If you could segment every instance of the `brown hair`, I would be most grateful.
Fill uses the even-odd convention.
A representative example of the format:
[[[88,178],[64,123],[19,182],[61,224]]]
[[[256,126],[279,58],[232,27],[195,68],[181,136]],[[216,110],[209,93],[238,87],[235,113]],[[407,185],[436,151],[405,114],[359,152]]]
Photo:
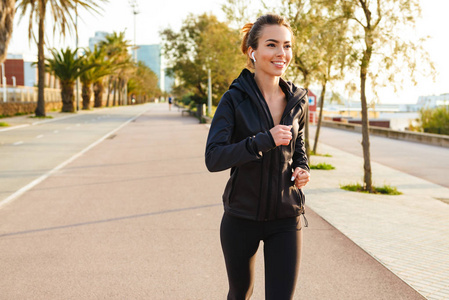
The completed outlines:
[[[287,20],[283,17],[276,14],[266,14],[258,18],[255,23],[249,23],[245,24],[241,30],[242,38],[241,49],[242,53],[247,55],[249,46],[255,50],[257,49],[259,39],[262,33],[264,26],[269,25],[274,25],[285,26],[289,30],[293,37],[293,32],[290,25]],[[253,68],[255,63],[248,57],[247,66]]]

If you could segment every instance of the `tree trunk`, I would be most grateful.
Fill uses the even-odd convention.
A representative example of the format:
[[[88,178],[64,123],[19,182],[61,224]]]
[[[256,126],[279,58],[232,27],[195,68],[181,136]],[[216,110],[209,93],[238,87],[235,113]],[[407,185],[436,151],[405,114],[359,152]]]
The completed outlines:
[[[0,26],[1,30],[0,31],[0,64],[6,59],[8,46],[11,36],[12,36],[15,10],[15,0],[5,0],[7,1],[2,0],[0,3],[0,8],[2,12],[3,16],[2,17],[0,13]]]
[[[90,101],[92,93],[91,90],[90,84],[82,84],[82,105],[83,103],[82,109],[84,110],[86,110],[90,109]]]
[[[111,86],[112,82],[111,82],[112,80],[110,75],[108,78],[108,85],[107,96],[106,107],[110,106],[109,105],[110,96],[111,92]]]
[[[320,111],[318,119],[317,127],[316,129],[314,145],[313,150],[314,153],[317,154],[317,148],[319,137],[322,120],[322,116],[324,103],[325,94],[326,90],[327,80],[325,79],[322,85],[322,90],[320,96],[320,101],[319,99],[320,105]]]
[[[118,89],[117,87],[118,93],[118,103],[117,103],[119,106],[122,105],[122,80],[120,77],[118,80]]]
[[[362,142],[364,161],[364,189],[369,192],[373,194],[372,179],[372,173],[370,161],[370,151],[369,130],[368,110],[367,108],[366,93],[365,91],[368,68],[372,51],[371,46],[368,46],[364,53],[361,64],[361,94],[362,116]]]
[[[75,112],[74,99],[74,83],[65,83],[61,82],[61,88],[62,108],[61,112]]]
[[[117,79],[114,79],[113,86],[113,102],[112,106],[116,106],[117,86]]]
[[[103,95],[104,87],[102,80],[101,80],[93,84],[94,90],[94,107],[101,107],[102,105],[102,99]]]
[[[44,27],[45,15],[46,3],[42,0],[40,0],[38,6],[39,4],[39,15],[38,38],[38,97],[37,106],[35,110],[35,115],[39,117],[46,117],[45,106],[44,92],[45,86],[45,60],[44,47],[45,43],[44,36]]]

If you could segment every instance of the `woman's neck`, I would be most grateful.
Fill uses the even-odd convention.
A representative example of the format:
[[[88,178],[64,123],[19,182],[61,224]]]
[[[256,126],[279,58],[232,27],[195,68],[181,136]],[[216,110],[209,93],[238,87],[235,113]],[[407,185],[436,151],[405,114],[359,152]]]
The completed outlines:
[[[256,82],[266,101],[270,101],[272,99],[277,98],[277,97],[281,91],[279,84],[280,77],[267,75],[268,74],[261,74],[257,72],[255,72],[255,76],[254,77]]]

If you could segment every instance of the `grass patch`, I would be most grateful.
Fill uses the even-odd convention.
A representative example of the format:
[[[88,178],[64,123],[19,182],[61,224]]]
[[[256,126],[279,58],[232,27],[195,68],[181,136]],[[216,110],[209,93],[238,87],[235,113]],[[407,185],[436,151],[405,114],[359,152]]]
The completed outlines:
[[[321,170],[331,170],[335,169],[335,167],[329,164],[325,163],[319,163],[315,165],[312,165],[311,164],[310,169]]]
[[[402,193],[398,191],[396,187],[393,187],[389,185],[384,185],[380,187],[373,187],[374,191],[375,194],[394,195],[401,195]],[[341,185],[340,188],[349,191],[357,192],[368,193],[367,191],[364,191],[363,186],[359,183],[355,183],[357,184]]]
[[[45,119],[51,119],[54,117],[52,116],[31,116],[29,118]]]
[[[0,122],[0,127],[6,127],[11,126],[6,122]]]
[[[313,151],[312,150],[310,154],[314,156],[330,157],[332,157],[332,155],[328,154],[320,154],[316,153]]]

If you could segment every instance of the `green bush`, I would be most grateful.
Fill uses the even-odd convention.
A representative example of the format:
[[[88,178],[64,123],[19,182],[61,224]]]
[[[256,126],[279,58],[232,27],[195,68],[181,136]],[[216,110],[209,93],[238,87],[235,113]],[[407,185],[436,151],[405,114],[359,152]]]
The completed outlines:
[[[449,135],[449,106],[441,106],[436,108],[430,109],[422,108],[420,111],[421,124],[423,131],[429,133],[442,134]]]
[[[8,123],[4,122],[0,122],[0,127],[6,127],[10,126]]]

